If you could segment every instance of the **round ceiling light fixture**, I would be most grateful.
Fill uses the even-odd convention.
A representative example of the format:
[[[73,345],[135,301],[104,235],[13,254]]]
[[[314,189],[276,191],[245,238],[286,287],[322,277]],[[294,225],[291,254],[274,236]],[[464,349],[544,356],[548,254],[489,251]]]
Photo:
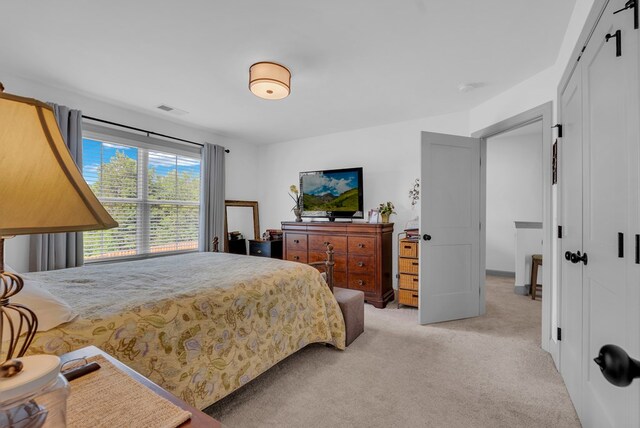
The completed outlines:
[[[249,72],[249,88],[253,94],[263,99],[278,100],[287,97],[290,93],[291,73],[285,66],[271,62],[258,62],[251,66]]]

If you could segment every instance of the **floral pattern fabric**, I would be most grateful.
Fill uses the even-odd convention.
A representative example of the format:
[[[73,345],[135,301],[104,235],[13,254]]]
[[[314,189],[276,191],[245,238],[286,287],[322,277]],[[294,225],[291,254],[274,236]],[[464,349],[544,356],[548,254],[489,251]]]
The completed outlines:
[[[199,408],[203,408],[222,398],[259,375],[283,359],[310,343],[323,342],[344,350],[345,342],[344,322],[336,300],[317,270],[302,264],[264,258],[214,253],[194,253],[140,261],[98,265],[25,275],[26,279],[33,278],[46,282],[48,290],[68,303],[81,315],[73,321],[37,334],[29,353],[61,354],[89,345],[95,345],[182,399]]]

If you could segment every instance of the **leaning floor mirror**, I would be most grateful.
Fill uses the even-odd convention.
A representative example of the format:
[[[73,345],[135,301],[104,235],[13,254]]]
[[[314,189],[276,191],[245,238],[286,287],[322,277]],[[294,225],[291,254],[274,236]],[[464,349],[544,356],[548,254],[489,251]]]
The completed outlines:
[[[225,200],[225,242],[224,251],[229,253],[242,254],[248,254],[248,240],[252,239],[259,240],[260,236],[258,201]]]

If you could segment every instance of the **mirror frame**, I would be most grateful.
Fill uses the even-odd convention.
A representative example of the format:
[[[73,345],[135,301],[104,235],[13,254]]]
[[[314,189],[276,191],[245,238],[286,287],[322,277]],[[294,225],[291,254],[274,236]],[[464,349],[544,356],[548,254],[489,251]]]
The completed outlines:
[[[224,251],[228,252],[229,245],[228,234],[227,207],[249,207],[253,209],[254,240],[260,240],[260,231],[259,218],[258,201],[227,200],[225,201],[225,209],[224,232]]]

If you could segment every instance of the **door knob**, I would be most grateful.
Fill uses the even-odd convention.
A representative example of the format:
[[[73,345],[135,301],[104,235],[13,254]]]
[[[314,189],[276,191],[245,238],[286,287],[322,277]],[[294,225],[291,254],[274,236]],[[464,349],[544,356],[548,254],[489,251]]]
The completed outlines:
[[[430,241],[432,237],[430,236],[432,235],[426,234],[423,235],[423,240],[428,241]]]
[[[595,363],[599,366],[604,377],[613,385],[621,387],[625,387],[631,384],[634,378],[640,378],[640,361],[633,359],[619,346],[609,344],[604,346],[600,349],[598,357],[594,359]]]
[[[581,254],[581,252],[577,250],[577,253],[573,253],[569,251],[565,251],[565,259],[575,264],[582,262],[586,265],[588,264],[588,258],[587,253]]]
[[[581,254],[579,250],[575,255],[576,257],[576,261],[573,261],[573,258],[572,261],[574,263],[579,263],[580,261],[583,262],[584,265],[587,265],[588,261],[588,258],[587,253]]]

